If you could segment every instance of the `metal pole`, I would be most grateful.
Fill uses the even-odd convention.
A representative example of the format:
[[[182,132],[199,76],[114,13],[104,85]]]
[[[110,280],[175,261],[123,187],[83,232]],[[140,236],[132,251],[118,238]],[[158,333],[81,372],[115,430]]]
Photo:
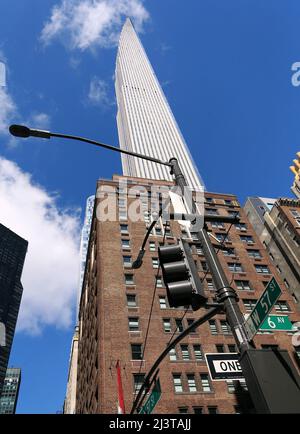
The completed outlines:
[[[214,248],[209,238],[207,231],[204,228],[196,232],[198,239],[200,243],[211,274],[216,289],[218,301],[223,302],[227,320],[229,324],[238,347],[241,353],[247,349],[253,348],[248,341],[244,325],[244,319],[237,302],[238,297],[234,289],[230,287],[228,280],[223,270]],[[183,194],[187,184],[184,176],[179,166],[177,158],[173,158],[169,160],[172,167],[171,172],[174,176],[176,185],[179,186]],[[192,210],[188,210],[188,212],[195,214],[197,211],[195,202],[192,199]]]

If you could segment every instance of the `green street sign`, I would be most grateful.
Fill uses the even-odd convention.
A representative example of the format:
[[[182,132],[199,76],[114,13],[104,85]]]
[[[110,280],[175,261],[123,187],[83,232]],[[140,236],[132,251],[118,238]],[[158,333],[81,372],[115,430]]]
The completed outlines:
[[[293,329],[293,325],[289,319],[289,317],[285,315],[270,315],[263,321],[264,322],[260,325],[259,330],[263,330],[270,331],[268,330],[285,331],[292,331]]]
[[[139,414],[151,414],[154,408],[159,400],[161,396],[161,394],[160,379],[156,380],[155,385],[151,393],[146,402],[141,408],[139,412]]]
[[[261,325],[281,294],[281,290],[279,286],[274,277],[273,277],[267,285],[265,290],[256,304],[254,308],[250,314],[245,324],[247,331],[249,340],[251,340],[257,332]]]

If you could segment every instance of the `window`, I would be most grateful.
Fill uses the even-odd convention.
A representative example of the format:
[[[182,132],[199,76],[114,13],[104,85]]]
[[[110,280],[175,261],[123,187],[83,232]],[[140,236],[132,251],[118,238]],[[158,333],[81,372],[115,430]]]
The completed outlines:
[[[246,310],[248,311],[252,311],[254,307],[256,304],[257,300],[255,299],[243,299],[243,303],[245,307]]]
[[[176,327],[176,331],[178,332],[182,332],[184,330],[183,326],[182,321],[181,319],[175,319]]]
[[[220,221],[216,221],[211,223],[212,228],[223,229],[225,228],[224,223]]]
[[[136,295],[134,294],[126,294],[127,302],[127,307],[131,308],[133,307],[137,307]]]
[[[226,320],[220,320],[221,328],[223,334],[231,334],[231,330],[229,325]]]
[[[211,392],[211,387],[209,379],[208,374],[200,374],[201,383],[203,392]]]
[[[277,265],[276,264],[276,269],[279,274],[283,273],[282,272],[279,266]]]
[[[174,348],[173,348],[169,351],[169,355],[170,361],[176,361],[177,359],[176,349]]]
[[[245,231],[243,232],[247,231],[247,227],[246,224],[242,223],[236,223],[235,226],[236,229],[241,231]]]
[[[122,239],[121,241],[122,245],[122,249],[130,249],[130,240],[128,239]]]
[[[194,393],[192,392],[197,392],[197,388],[195,379],[195,375],[193,374],[187,374],[187,380],[188,384],[189,392]]]
[[[142,345],[140,344],[131,344],[132,361],[133,360],[142,360]]]
[[[170,319],[163,319],[163,322],[164,332],[170,333],[171,331],[171,323]]]
[[[153,268],[157,269],[159,267],[159,263],[158,258],[152,258],[152,264]]]
[[[249,244],[253,244],[254,242],[254,240],[252,236],[245,235],[241,235],[240,237],[241,241],[246,243]]]
[[[162,235],[162,231],[160,227],[155,227],[155,231],[157,236],[158,236]]]
[[[240,217],[240,215],[238,211],[233,211],[229,210],[227,211],[229,216],[236,217]]]
[[[158,288],[162,288],[163,286],[163,282],[161,277],[160,276],[156,276],[156,287]]]
[[[294,218],[300,218],[300,212],[297,210],[293,209],[291,210],[290,211],[290,212]]]
[[[218,407],[214,406],[208,406],[208,414],[218,414]]]
[[[183,344],[179,347],[181,347],[182,359],[186,361],[190,360],[190,355],[188,347],[188,345]]]
[[[149,244],[149,250],[151,251],[155,251],[156,249],[156,247],[155,242],[150,241]]]
[[[215,289],[213,283],[212,279],[206,279],[208,288],[209,290],[213,290]]]
[[[290,286],[287,280],[288,279],[284,279],[284,282],[287,288],[290,288]]]
[[[235,251],[233,248],[228,248],[230,249],[223,250],[224,257],[225,256],[236,256]]]
[[[125,274],[125,281],[126,285],[133,285],[134,283],[134,278],[133,274]]]
[[[290,311],[290,309],[288,303],[285,301],[277,301],[277,303],[275,305],[275,310],[278,311],[283,312]]]
[[[225,352],[224,345],[222,344],[216,344],[216,349],[218,353],[223,353]]]
[[[230,242],[230,237],[227,235],[223,233],[216,233],[215,236],[220,243],[226,242]]]
[[[267,265],[262,265],[258,264],[260,265],[255,265],[255,269],[257,273],[264,274],[270,274],[270,271]]]
[[[127,234],[128,232],[128,225],[126,224],[121,224],[120,226],[120,230],[122,234]]]
[[[120,209],[119,207],[119,219],[122,220],[127,220],[127,210],[125,209]]]
[[[129,331],[139,331],[139,318],[135,317],[130,317],[129,319],[128,317],[129,325]]]
[[[164,296],[159,296],[160,309],[165,309],[167,308],[166,297]]]
[[[189,326],[193,324],[195,320],[193,318],[189,318],[188,320],[187,318],[187,325]],[[190,332],[190,334],[195,333],[196,333],[196,332],[195,328],[194,330]]]
[[[295,352],[299,360],[300,360],[300,346],[296,346],[298,347],[295,347]]]
[[[178,407],[178,413],[181,414],[188,414],[188,407]]]
[[[262,258],[262,257],[259,250],[255,250],[253,249],[251,250],[247,250],[248,256],[252,258],[258,259]]]
[[[179,393],[184,391],[183,390],[181,378],[181,374],[173,374],[173,381],[175,392],[175,393]]]
[[[230,353],[236,353],[237,351],[236,345],[234,344],[228,344],[228,349]]]
[[[224,199],[224,204],[229,205],[233,204],[232,203],[232,200],[230,199]]]
[[[193,407],[194,414],[203,414],[203,407]]]
[[[208,271],[208,267],[207,262],[203,261],[201,261],[202,270],[204,271]],[[195,264],[197,270],[197,261]]]
[[[123,256],[123,263],[124,267],[131,267],[131,256]]]
[[[214,199],[210,197],[205,197],[205,201],[209,203],[214,203]]]
[[[203,359],[203,355],[201,347],[201,345],[197,344],[198,345],[193,345],[193,348],[196,361],[202,361]]]
[[[243,269],[241,264],[239,263],[228,263],[228,267],[230,271],[234,273],[237,272],[243,272]]]
[[[138,392],[143,384],[144,379],[145,375],[146,374],[133,374],[134,382],[134,391],[137,392]]]
[[[213,208],[206,208],[205,211],[206,214],[209,215],[219,215],[218,210]]]
[[[229,380],[225,381],[227,382],[228,393],[235,393],[235,384],[233,380]]]
[[[245,280],[235,280],[235,284],[236,284],[238,290],[243,290],[250,291],[253,289],[250,286],[250,285],[249,281]]]
[[[216,322],[215,320],[209,320],[209,324],[210,330],[212,335],[216,335],[218,333],[217,329]]]
[[[196,247],[196,253],[199,255],[203,255],[203,251],[202,248],[198,247]]]

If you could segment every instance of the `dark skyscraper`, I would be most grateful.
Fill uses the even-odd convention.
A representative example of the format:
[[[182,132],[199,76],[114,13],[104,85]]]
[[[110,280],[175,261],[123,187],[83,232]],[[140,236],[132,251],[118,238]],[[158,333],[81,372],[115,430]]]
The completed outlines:
[[[0,381],[0,395],[6,373],[10,353],[18,315],[23,289],[21,282],[21,278],[28,242],[1,224],[0,225],[0,327]]]
[[[0,414],[14,414],[16,410],[17,403],[20,385],[21,379],[21,368],[7,368],[6,374],[2,390],[2,393],[0,397]]]

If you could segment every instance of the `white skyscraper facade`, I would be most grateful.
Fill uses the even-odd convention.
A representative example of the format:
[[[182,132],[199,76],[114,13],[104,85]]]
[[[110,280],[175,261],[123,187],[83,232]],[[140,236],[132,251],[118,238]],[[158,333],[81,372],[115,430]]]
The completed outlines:
[[[177,158],[189,186],[195,189],[203,190],[203,183],[174,117],[165,96],[139,39],[129,18],[127,19],[123,27],[120,37],[116,64],[115,79],[115,85],[118,108],[117,121],[120,148],[144,154],[167,161],[172,157]],[[165,166],[122,154],[122,161],[123,175],[128,176],[165,180],[172,180],[169,169]]]

